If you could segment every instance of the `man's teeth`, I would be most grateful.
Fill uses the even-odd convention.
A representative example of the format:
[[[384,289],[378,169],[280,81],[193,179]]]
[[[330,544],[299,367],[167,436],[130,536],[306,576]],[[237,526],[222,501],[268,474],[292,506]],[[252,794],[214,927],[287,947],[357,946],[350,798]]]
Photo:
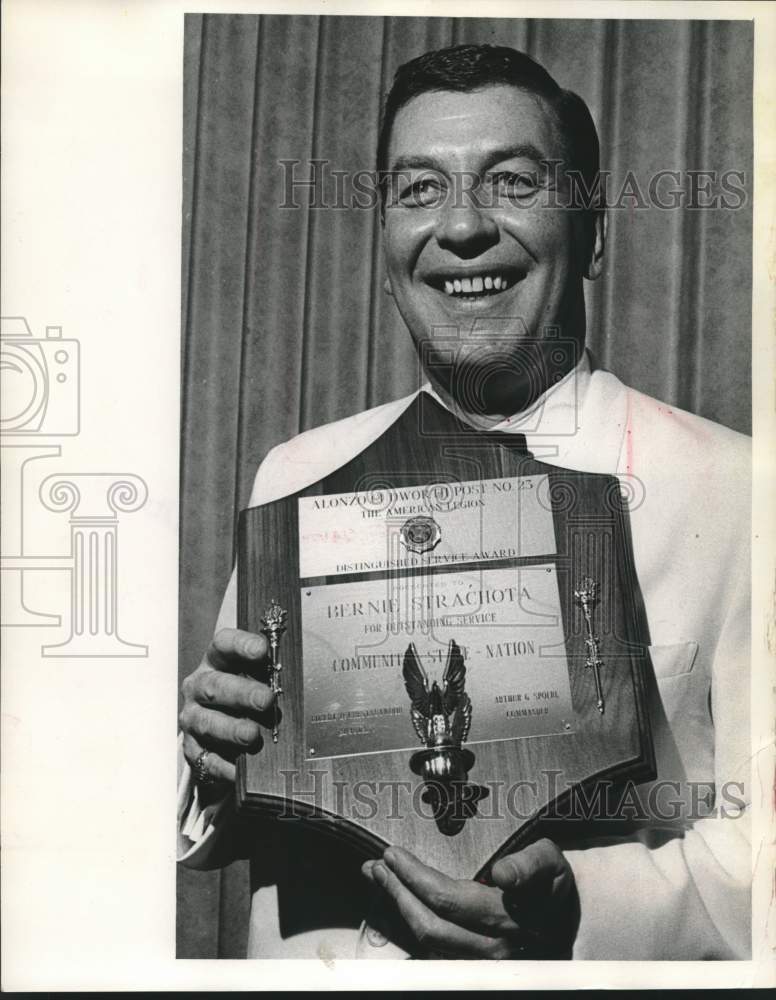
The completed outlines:
[[[447,295],[465,295],[480,294],[484,291],[503,291],[509,287],[506,277],[489,275],[470,278],[444,280],[444,289]]]

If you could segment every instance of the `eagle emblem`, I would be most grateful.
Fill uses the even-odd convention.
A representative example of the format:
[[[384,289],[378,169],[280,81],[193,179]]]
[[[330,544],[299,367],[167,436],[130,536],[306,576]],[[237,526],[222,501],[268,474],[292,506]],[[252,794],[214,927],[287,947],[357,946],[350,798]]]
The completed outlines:
[[[406,689],[411,701],[411,719],[418,738],[428,748],[458,748],[467,739],[471,724],[472,708],[471,700],[465,690],[466,669],[463,655],[455,640],[450,640],[447,659],[443,675],[441,688],[435,680],[429,687],[429,679],[423,668],[413,642],[408,646],[403,663],[403,675]]]

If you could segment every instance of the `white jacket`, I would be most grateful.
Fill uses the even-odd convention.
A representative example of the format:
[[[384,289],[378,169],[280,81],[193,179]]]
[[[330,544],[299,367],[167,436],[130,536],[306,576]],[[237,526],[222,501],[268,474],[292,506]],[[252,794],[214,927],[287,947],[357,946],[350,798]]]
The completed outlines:
[[[611,373],[590,370],[587,359],[528,412],[493,429],[525,432],[528,447],[540,461],[572,469],[618,475],[634,497],[630,515],[636,568],[646,608],[658,697],[651,707],[659,779],[680,782],[683,799],[703,800],[709,788],[716,789],[716,805],[749,799],[750,439],[724,427],[659,402],[625,386]],[[636,834],[565,852],[577,881],[582,915],[573,957],[583,959],[741,959],[749,957],[751,860],[747,810],[732,815],[703,817],[678,834],[657,822]],[[333,472],[382,434],[412,401],[414,395],[336,423],[313,429],[272,450],[258,470],[250,505],[262,504],[293,493]],[[316,957],[324,947],[329,955],[346,958],[356,955],[356,931],[328,927],[280,939],[275,888],[269,885],[253,894],[248,957]],[[180,795],[180,860],[187,866],[207,869],[228,842],[230,803],[200,811],[186,764],[182,764]],[[232,575],[217,626],[235,624],[235,579]],[[375,958],[396,955],[388,947]]]

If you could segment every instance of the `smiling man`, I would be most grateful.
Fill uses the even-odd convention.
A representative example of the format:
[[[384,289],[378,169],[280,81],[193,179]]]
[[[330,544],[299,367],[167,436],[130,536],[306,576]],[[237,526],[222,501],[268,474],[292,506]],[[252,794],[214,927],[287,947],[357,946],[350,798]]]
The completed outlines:
[[[585,338],[585,312],[582,279],[599,276],[604,248],[604,214],[574,204],[583,185],[573,183],[577,177],[594,189],[599,142],[586,105],[574,95],[561,91],[537,64],[494,50],[486,61],[479,50],[458,51],[453,55],[422,58],[409,66],[388,99],[377,167],[388,175],[383,187],[384,246],[391,291],[435,388],[447,400],[499,419],[527,409],[548,387],[546,373],[565,374],[549,361],[549,352],[557,350],[557,339],[542,337],[543,330],[559,331],[578,348],[566,353],[569,371],[581,356]],[[446,338],[439,357],[433,332],[453,327],[473,331],[461,343],[453,366],[445,361],[450,348]],[[491,82],[482,89],[469,89],[481,75]],[[468,399],[465,386],[475,383],[479,389]]]
[[[748,957],[750,854],[747,826],[749,563],[749,442],[741,435],[648,398],[598,368],[584,349],[586,330],[583,281],[600,275],[605,241],[605,217],[593,194],[598,170],[598,138],[587,107],[522,52],[489,46],[463,46],[427,54],[400,68],[386,103],[378,153],[388,284],[430,381],[422,390],[474,427],[524,435],[529,449],[561,467],[609,474],[640,483],[644,494],[631,511],[634,558],[644,601],[654,673],[650,708],[659,777],[670,785],[674,812],[657,808],[654,788],[640,788],[644,818],[635,831],[560,846],[545,838],[496,864],[491,885],[452,879],[396,847],[361,869],[348,852],[278,823],[244,843],[230,803],[236,755],[260,748],[273,696],[266,686],[245,676],[267,659],[266,639],[236,629],[235,578],[229,583],[212,646],[184,686],[180,828],[181,861],[192,867],[213,867],[245,852],[252,858],[252,907],[249,954],[254,957],[387,957],[403,953],[481,958],[724,959]],[[344,465],[391,427],[413,402],[414,396],[306,433],[271,451],[257,473],[251,506],[294,494]],[[364,921],[375,896],[395,917],[396,938],[388,943]]]

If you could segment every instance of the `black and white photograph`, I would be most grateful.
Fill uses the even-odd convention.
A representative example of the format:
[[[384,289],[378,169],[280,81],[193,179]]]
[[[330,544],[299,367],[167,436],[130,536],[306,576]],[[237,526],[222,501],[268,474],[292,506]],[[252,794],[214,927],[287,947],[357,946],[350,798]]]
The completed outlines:
[[[773,493],[776,486],[773,52],[776,4],[575,2],[251,2],[247,0],[7,0],[2,13],[2,561],[2,990],[9,991],[773,987],[776,741]]]
[[[752,26],[749,22],[205,15],[187,17],[185,33],[181,507],[181,735],[179,954],[184,957],[732,960],[750,957],[750,838],[747,832],[748,775],[752,132]]]

